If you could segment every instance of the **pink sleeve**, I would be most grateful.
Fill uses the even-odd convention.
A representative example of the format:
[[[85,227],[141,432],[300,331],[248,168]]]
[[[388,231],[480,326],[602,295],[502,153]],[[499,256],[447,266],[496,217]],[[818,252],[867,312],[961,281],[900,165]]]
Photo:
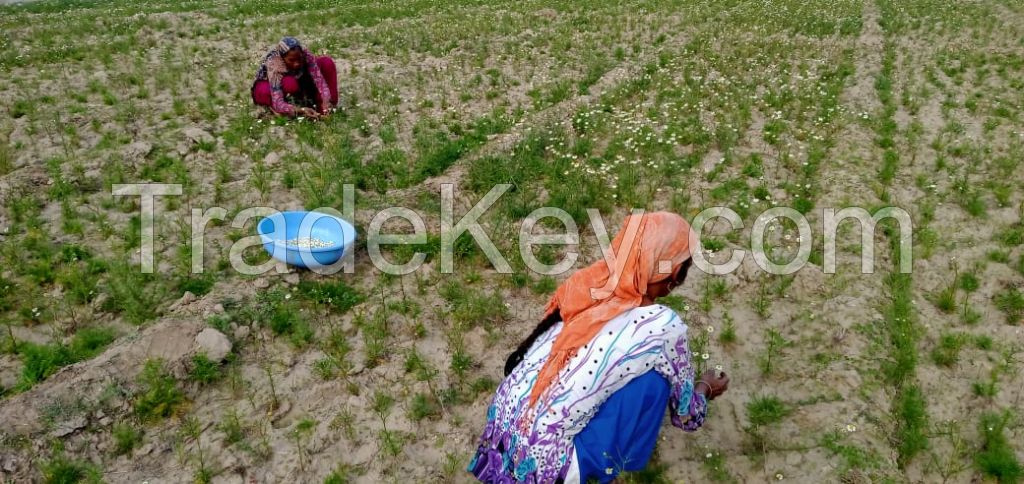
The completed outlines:
[[[265,65],[267,72],[267,79],[270,85],[271,91],[271,109],[276,113],[289,116],[295,113],[294,107],[286,101],[282,87],[283,79],[286,69],[282,59],[278,56],[270,56],[265,61]]]
[[[319,105],[321,112],[325,112],[329,107],[331,98],[328,86],[321,72],[317,63],[316,58],[313,54],[307,52],[307,61],[308,69],[319,95]]]
[[[271,109],[276,113],[283,115],[293,115],[295,111],[294,107],[286,101],[282,89],[271,90]]]

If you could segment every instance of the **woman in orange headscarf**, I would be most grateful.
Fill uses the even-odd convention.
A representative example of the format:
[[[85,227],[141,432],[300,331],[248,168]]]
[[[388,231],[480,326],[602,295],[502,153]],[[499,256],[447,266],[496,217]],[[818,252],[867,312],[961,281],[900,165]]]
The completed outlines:
[[[654,302],[682,283],[690,264],[691,229],[682,217],[665,211],[628,217],[605,259],[573,274],[558,289],[548,305],[545,319],[506,361],[505,376],[487,412],[487,422],[477,452],[468,469],[478,480],[491,483],[534,482],[538,483],[611,482],[619,472],[643,469],[651,456],[667,405],[674,425],[688,431],[696,431],[703,423],[708,401],[727,391],[728,377],[708,372],[696,380],[687,345],[686,325],[673,310]]]

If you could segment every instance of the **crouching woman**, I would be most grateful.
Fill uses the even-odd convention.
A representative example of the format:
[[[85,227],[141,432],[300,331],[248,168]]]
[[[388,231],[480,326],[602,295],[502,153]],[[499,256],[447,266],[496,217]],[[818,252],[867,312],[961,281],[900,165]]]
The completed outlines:
[[[696,375],[689,353],[686,323],[673,310],[654,302],[682,284],[690,265],[691,228],[681,216],[661,212],[629,217],[612,244],[616,267],[610,269],[604,259],[572,275],[558,289],[548,305],[544,320],[506,361],[504,378],[488,408],[485,428],[476,453],[467,470],[485,483],[549,483],[612,482],[620,472],[644,470],[653,452],[667,407],[673,425],[691,433],[703,425],[708,402],[727,391],[729,380],[725,373]]]
[[[333,59],[327,56],[315,56],[296,39],[292,37],[285,37],[265,56],[257,72],[256,78],[251,89],[252,98],[255,104],[269,107],[274,113],[285,116],[303,116],[316,119],[328,115],[332,107],[338,104],[337,72]]]

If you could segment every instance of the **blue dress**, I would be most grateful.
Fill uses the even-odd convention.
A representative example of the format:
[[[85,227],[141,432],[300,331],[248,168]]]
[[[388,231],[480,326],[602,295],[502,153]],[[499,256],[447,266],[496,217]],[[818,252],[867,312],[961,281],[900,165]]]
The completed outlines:
[[[695,367],[691,364],[685,324],[672,309],[659,305],[652,305],[628,311],[606,323],[600,332],[571,359],[556,385],[542,395],[533,406],[530,402],[531,390],[564,324],[558,323],[536,340],[522,360],[500,384],[487,411],[487,419],[477,450],[466,469],[479,481],[492,484],[577,482],[589,478],[606,483],[622,472],[645,469],[667,412],[673,425],[687,432],[697,431],[703,423],[707,406],[705,398],[694,391]]]
[[[670,395],[669,382],[655,371],[650,371],[634,379],[607,399],[587,425],[573,440],[582,483],[591,482],[610,483],[621,471],[634,472],[645,468],[653,452],[666,410]]]

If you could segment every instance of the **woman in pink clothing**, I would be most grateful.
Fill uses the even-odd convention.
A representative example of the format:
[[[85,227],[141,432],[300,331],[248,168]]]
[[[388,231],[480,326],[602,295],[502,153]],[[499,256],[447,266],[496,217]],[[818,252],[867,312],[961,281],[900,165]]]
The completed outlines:
[[[332,107],[338,103],[337,72],[333,59],[327,56],[315,56],[296,39],[292,37],[285,37],[266,56],[261,64],[252,88],[252,97],[255,104],[269,107],[276,114],[288,116],[303,116],[316,119],[327,115]]]

